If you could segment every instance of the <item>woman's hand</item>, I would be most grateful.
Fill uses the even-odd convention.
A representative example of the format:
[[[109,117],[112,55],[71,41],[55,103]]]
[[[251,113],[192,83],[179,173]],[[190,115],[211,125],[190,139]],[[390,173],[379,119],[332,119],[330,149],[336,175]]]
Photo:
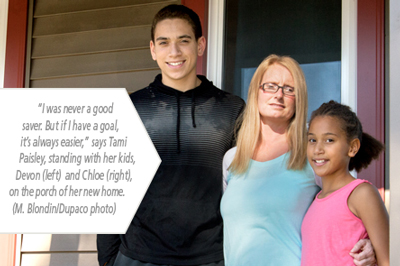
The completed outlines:
[[[368,239],[360,239],[362,240],[358,241],[351,251],[350,254],[354,259],[353,261],[355,265],[360,266],[372,266],[376,265],[376,261],[375,254],[373,247],[370,240]]]

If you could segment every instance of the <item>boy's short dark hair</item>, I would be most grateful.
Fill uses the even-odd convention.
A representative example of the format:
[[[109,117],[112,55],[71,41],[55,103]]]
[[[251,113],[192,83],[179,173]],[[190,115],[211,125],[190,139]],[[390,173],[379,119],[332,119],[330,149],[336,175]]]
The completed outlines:
[[[173,4],[174,5],[169,5],[161,9],[155,16],[152,23],[151,32],[151,39],[154,43],[154,35],[157,24],[163,20],[168,19],[173,19],[177,18],[185,20],[190,24],[192,28],[195,35],[197,41],[202,35],[202,29],[199,17],[195,12],[186,6]]]

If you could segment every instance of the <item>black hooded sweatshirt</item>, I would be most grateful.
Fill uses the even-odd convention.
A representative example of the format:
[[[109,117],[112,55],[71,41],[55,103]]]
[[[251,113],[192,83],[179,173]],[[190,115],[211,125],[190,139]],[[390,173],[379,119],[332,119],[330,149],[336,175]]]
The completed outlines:
[[[99,264],[102,265],[116,255],[118,250],[124,255],[134,259],[157,264],[186,265],[203,264],[223,260],[223,240],[222,219],[220,213],[220,201],[222,194],[222,160],[225,152],[233,146],[235,122],[244,107],[244,101],[240,98],[218,89],[203,76],[197,76],[202,82],[198,87],[184,92],[179,91],[162,84],[160,74],[148,87],[129,95],[132,101],[162,161],[144,198],[126,233],[122,235],[98,235],[97,240]]]

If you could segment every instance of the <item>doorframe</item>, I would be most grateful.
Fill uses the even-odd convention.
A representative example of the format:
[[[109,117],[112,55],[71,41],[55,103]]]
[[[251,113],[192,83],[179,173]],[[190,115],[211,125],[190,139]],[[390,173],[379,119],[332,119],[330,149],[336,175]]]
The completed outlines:
[[[342,0],[342,31],[341,38],[342,36],[341,49],[341,103],[345,104],[349,106],[354,110],[357,110],[357,0]]]
[[[6,49],[5,61],[4,82],[4,88],[24,88],[25,69],[26,61],[25,62],[27,31],[28,9],[28,1],[24,0],[16,0],[12,1],[9,1],[8,14]]]
[[[363,131],[374,137],[385,144],[385,0],[364,0],[357,3],[357,40],[357,89],[359,93],[357,93],[357,106],[358,116],[363,126]],[[382,153],[378,160],[373,160],[369,166],[359,174],[359,176],[372,182],[378,189],[383,199],[385,193],[385,153]],[[389,189],[388,184],[386,184],[386,189]]]
[[[181,4],[188,7],[194,11],[199,16],[202,27],[203,36],[207,39],[208,35],[208,30],[209,20],[208,16],[209,10],[209,1],[207,0],[198,0],[194,1],[192,0],[181,0]],[[204,75],[206,75],[207,69],[207,63],[208,45],[206,45],[206,49],[204,52],[203,56],[199,57],[198,56],[197,65],[197,69],[196,67],[197,74]]]
[[[222,88],[223,64],[223,58],[224,36],[225,22],[224,24],[225,4],[225,0],[213,0],[209,2],[209,8],[208,12],[209,16],[208,23],[208,48],[209,46],[207,57],[207,78],[214,83],[215,87]]]

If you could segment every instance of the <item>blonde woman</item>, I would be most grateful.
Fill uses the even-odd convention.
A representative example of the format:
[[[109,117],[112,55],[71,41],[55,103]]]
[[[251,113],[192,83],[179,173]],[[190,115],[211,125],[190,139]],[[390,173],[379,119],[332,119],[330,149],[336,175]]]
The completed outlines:
[[[320,189],[315,183],[314,174],[306,158],[307,139],[306,134],[307,104],[307,90],[304,75],[298,63],[292,58],[285,56],[270,55],[258,67],[250,83],[248,95],[248,102],[243,115],[237,141],[237,146],[226,153],[223,164],[227,187],[221,202],[221,211],[224,223],[224,253],[226,266],[245,265],[276,265],[295,266],[300,265],[301,255],[301,223],[306,212],[316,194]],[[375,261],[371,244],[364,241],[354,247],[358,250],[358,245],[365,245],[363,254],[356,255],[355,265],[372,265]]]

